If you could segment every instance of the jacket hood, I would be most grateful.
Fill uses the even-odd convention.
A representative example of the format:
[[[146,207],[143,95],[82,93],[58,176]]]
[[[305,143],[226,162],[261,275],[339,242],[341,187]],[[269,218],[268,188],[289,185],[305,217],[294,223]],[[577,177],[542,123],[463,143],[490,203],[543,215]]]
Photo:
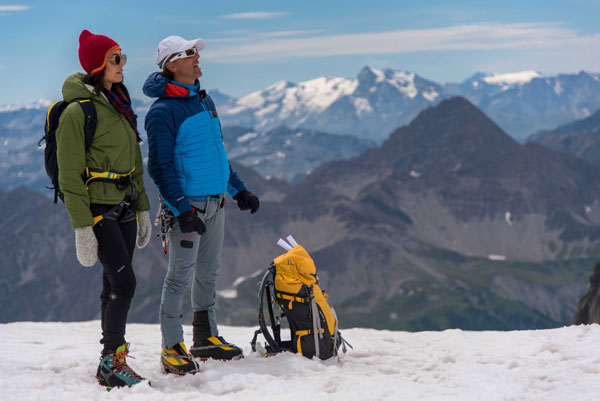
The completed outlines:
[[[83,79],[85,75],[81,73],[75,73],[68,77],[65,81],[62,88],[63,99],[68,102],[70,102],[77,98],[90,98],[92,94],[89,88],[84,84]]]
[[[200,92],[200,84],[198,79],[194,85],[188,85],[170,79],[159,72],[154,72],[146,80],[143,86],[143,93],[147,96],[153,98],[188,98],[197,96]]]
[[[146,80],[143,86],[143,93],[150,98],[154,98],[167,97],[165,93],[165,88],[169,82],[169,78],[165,76],[159,72],[155,72],[150,75]]]

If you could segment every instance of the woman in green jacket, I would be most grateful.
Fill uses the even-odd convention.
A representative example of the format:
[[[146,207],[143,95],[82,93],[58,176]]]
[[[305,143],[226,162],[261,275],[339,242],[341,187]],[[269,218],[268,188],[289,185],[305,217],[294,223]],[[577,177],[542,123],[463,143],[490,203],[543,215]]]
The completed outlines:
[[[127,89],[123,84],[123,67],[127,59],[115,41],[103,35],[95,35],[84,29],[79,38],[79,60],[87,74],[76,73],[67,78],[62,88],[64,101],[71,102],[61,115],[57,134],[57,156],[59,172],[59,184],[72,226],[75,230],[77,258],[83,266],[93,266],[98,258],[103,266],[103,289],[101,295],[102,354],[97,373],[98,383],[109,388],[134,385],[144,379],[133,371],[125,362],[129,347],[124,338],[126,320],[136,283],[132,262],[136,241],[138,247],[145,247],[150,237],[149,203],[143,184],[143,169],[136,118]],[[91,100],[96,111],[97,121],[95,133],[90,147],[85,150],[84,119],[86,118],[81,105],[73,100],[82,98]]]

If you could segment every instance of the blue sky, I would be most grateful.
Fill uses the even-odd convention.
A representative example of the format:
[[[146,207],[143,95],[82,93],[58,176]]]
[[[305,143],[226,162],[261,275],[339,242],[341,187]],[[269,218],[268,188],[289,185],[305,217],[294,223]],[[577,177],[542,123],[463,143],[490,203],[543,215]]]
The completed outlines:
[[[364,65],[410,71],[440,83],[461,81],[478,71],[500,73],[534,69],[546,75],[584,71],[600,72],[600,0],[544,1],[475,1],[463,0],[393,1],[371,0],[362,2],[305,0],[300,2],[263,1],[191,1],[167,0],[82,2],[78,1],[22,1],[4,2],[0,1],[0,105],[27,103],[40,98],[57,99],[64,79],[72,72],[82,71],[77,55],[79,33],[84,29],[109,36],[117,41],[129,57],[125,72],[126,83],[133,96],[142,99],[141,88],[146,77],[157,69],[153,61],[157,44],[164,37],[175,34],[190,39],[202,37],[207,43],[200,60],[203,71],[202,86],[234,96],[240,96],[265,87],[278,80],[297,82],[323,76],[355,77]]]

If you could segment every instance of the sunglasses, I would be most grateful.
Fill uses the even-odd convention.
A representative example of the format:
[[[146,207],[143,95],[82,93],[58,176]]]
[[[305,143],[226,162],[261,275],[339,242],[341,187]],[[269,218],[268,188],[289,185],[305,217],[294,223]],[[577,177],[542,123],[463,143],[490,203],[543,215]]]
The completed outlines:
[[[192,57],[199,53],[196,47],[193,47],[193,48],[180,52],[172,56],[172,57],[167,61],[172,62],[178,59],[182,59]]]
[[[112,64],[117,66],[121,65],[125,65],[127,61],[127,57],[126,54],[112,54],[108,59],[108,61]]]

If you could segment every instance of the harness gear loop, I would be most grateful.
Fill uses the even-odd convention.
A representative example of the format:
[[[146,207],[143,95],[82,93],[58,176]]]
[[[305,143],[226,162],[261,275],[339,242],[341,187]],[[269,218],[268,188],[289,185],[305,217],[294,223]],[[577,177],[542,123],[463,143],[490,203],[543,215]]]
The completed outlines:
[[[157,233],[157,237],[161,238],[163,254],[167,255],[169,239],[167,235],[172,229],[175,218],[174,214],[172,212],[163,200],[162,196],[159,193],[159,198],[160,206],[158,210],[154,223],[155,227],[156,226],[160,225],[160,233]]]

